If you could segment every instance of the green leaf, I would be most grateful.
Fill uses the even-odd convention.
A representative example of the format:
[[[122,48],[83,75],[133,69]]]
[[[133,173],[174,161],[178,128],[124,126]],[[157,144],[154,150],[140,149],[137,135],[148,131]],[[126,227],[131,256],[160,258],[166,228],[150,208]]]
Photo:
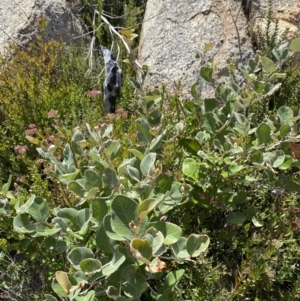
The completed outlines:
[[[179,144],[184,150],[192,155],[193,155],[197,156],[197,152],[201,149],[201,145],[200,144],[197,140],[188,138],[183,138],[179,140]]]
[[[191,158],[186,158],[183,163],[182,170],[183,174],[192,179],[196,181],[198,181],[199,175],[199,168],[200,170],[199,164],[197,161]]]
[[[216,130],[216,121],[212,112],[209,112],[205,114],[204,121],[204,126],[205,130],[211,134],[214,134]]]
[[[257,219],[254,217],[252,219],[252,223],[253,223],[255,227],[262,227],[264,225],[263,221],[261,221]]]
[[[245,222],[246,221],[246,217],[244,213],[240,212],[230,212],[226,218],[226,219],[228,223],[236,225],[237,224],[241,224]]]
[[[144,176],[152,176],[154,172],[155,166],[154,164],[156,159],[156,153],[148,153],[143,159],[141,162],[140,167],[141,171]]]
[[[72,191],[74,193],[79,197],[81,196],[81,191],[82,193],[83,188],[78,182],[74,181],[70,181],[68,184],[68,189]]]
[[[154,110],[149,113],[147,117],[149,122],[152,127],[160,125],[162,117],[162,112],[159,110]]]
[[[131,239],[135,238],[134,232],[130,227],[133,221],[133,226],[139,226],[138,221],[138,213],[137,211],[138,205],[135,201],[128,197],[123,195],[117,195],[113,200],[111,204],[111,214],[112,212],[111,223],[112,229],[119,235],[131,240]]]
[[[254,80],[253,82],[254,90],[256,93],[261,94],[264,90],[265,83],[263,82]]]
[[[267,73],[271,73],[276,71],[277,70],[277,66],[276,65],[273,61],[266,57],[261,57],[261,59],[263,70],[267,72]]]
[[[191,257],[196,257],[200,255],[202,253],[206,251],[210,243],[210,239],[207,235],[203,235],[191,234],[188,238],[186,243],[186,247],[187,251]]]
[[[196,99],[200,99],[200,95],[198,94],[197,89],[198,84],[196,83],[192,85],[191,90],[191,95]]]
[[[96,234],[96,242],[97,246],[102,252],[109,253],[113,253],[114,251],[114,244],[115,246],[114,240],[110,239],[108,236],[104,227],[104,225],[101,225]]]
[[[106,186],[114,188],[118,187],[120,184],[120,183],[117,176],[116,171],[112,168],[105,168],[103,171],[103,182],[104,182]]]
[[[143,154],[139,151],[135,149],[128,149],[129,153],[130,152],[137,158],[141,161],[142,161],[145,155]]]
[[[291,156],[287,156],[286,154],[285,159],[284,163],[283,163],[279,166],[277,167],[281,170],[286,170],[290,168],[293,163],[293,158]]]
[[[209,67],[205,66],[202,66],[200,69],[200,75],[206,82],[211,83],[212,81],[213,69]]]
[[[80,229],[78,232],[78,234],[83,235],[87,234],[89,222],[90,221],[92,217],[92,213],[90,209],[91,208],[85,208],[83,209],[78,211],[76,215],[76,223],[79,227]]]
[[[36,197],[28,209],[28,213],[38,222],[43,222],[48,218],[49,214],[49,207],[47,202],[45,201],[40,197]]]
[[[164,244],[164,238],[163,234],[159,231],[157,231],[154,227],[150,227],[146,232],[144,238],[149,240],[151,245],[152,245],[152,252],[154,256],[159,256],[163,254],[166,250],[166,248]]]
[[[112,274],[116,271],[118,270],[118,269],[126,259],[124,255],[121,253],[117,253],[119,252],[115,253],[114,254],[112,260],[109,265],[106,266],[102,268],[102,273],[104,276],[108,276]]]
[[[187,250],[186,246],[187,238],[183,237],[180,237],[178,241],[171,246],[172,250],[174,254],[177,258],[179,262],[179,263],[183,263],[184,260],[190,257],[190,256]]]
[[[293,116],[293,110],[289,107],[281,106],[277,111],[277,115],[280,119],[281,125],[283,125],[289,123],[289,122]]]
[[[218,101],[214,98],[206,98],[208,99],[204,99],[204,113],[212,112],[216,107],[217,109],[218,103]]]
[[[71,140],[71,148],[74,153],[78,155],[82,155],[83,153],[83,151],[80,145],[81,145],[81,142],[85,140],[85,138],[79,130],[76,130]]]
[[[34,201],[36,196],[33,194],[27,201],[27,202],[18,208],[17,207],[16,211],[18,214],[21,213],[27,213],[29,208]]]
[[[89,274],[97,272],[101,270],[102,266],[101,262],[99,260],[90,258],[89,258],[82,260],[80,263],[80,267],[83,272],[87,274]]]
[[[136,120],[136,125],[138,133],[137,134],[138,140],[146,144],[150,144],[151,141],[153,137],[150,132],[151,128],[147,120],[146,120],[142,118]]]
[[[86,179],[85,186],[86,190],[89,190],[95,187],[100,189],[99,190],[103,189],[102,188],[102,182],[101,178],[98,173],[93,170],[87,169],[84,174],[84,178]]]
[[[58,228],[48,228],[48,225],[42,224],[38,225],[36,225],[36,236],[50,236],[55,234],[61,230]]]
[[[112,228],[111,223],[111,214],[108,214],[104,217],[103,224],[105,231],[106,235],[112,240],[121,241],[125,241],[126,239],[126,238],[122,236],[115,233]]]
[[[283,137],[283,140],[286,136],[291,130],[291,126],[288,124],[283,124],[285,125],[281,126],[280,131],[280,135],[282,139]]]
[[[106,291],[107,296],[112,299],[115,300],[117,300],[118,296],[119,298],[119,293],[117,289],[113,286],[108,286],[107,290]]]
[[[150,198],[143,201],[143,202],[138,205],[138,211],[139,219],[142,220],[143,220],[145,216],[155,208],[157,204],[157,200],[152,198]]]
[[[164,238],[164,242],[166,245],[170,245],[176,243],[181,236],[182,234],[182,229],[178,226],[174,224],[167,222],[161,221],[156,222],[150,223],[150,226],[155,228],[162,233],[165,239]]]
[[[101,126],[100,135],[102,138],[109,137],[113,129],[113,125],[111,124],[102,124]]]
[[[64,184],[68,184],[70,181],[75,180],[78,175],[80,174],[80,170],[76,170],[75,172],[69,173],[64,174],[59,176],[59,180]]]
[[[135,276],[137,272],[137,266],[135,265],[129,265],[125,267],[122,271],[122,277],[127,281],[128,281],[134,277],[135,277]]]
[[[271,130],[269,125],[265,123],[263,123],[259,125],[259,126],[256,130],[256,135],[259,141],[259,144],[264,144],[266,145],[272,141],[271,136]]]
[[[179,282],[183,276],[184,272],[184,269],[180,269],[180,270],[173,271],[168,273],[166,277],[165,283],[163,288],[163,292],[164,291],[168,289],[173,289]]]
[[[141,177],[140,173],[138,169],[129,165],[127,165],[126,168],[129,175],[134,181],[139,182],[140,182],[141,178]]]
[[[300,38],[297,38],[293,40],[290,45],[290,50],[294,52],[300,52]]]
[[[45,301],[57,301],[57,299],[53,296],[49,294],[45,294],[44,297],[46,298]]]
[[[28,216],[25,212],[24,214],[17,215],[13,220],[13,226],[15,231],[21,233],[34,233],[36,228],[34,224],[30,223]]]
[[[70,281],[69,280],[67,273],[66,273],[62,271],[58,271],[55,273],[55,277],[57,281],[65,292],[68,293],[72,287],[72,285]]]
[[[148,288],[147,283],[145,276],[139,273],[136,273],[135,277],[132,278],[128,281],[122,285],[123,290],[125,295],[131,298],[136,298],[138,301],[144,291]]]
[[[164,130],[164,132],[153,139],[150,144],[149,149],[150,151],[154,151],[158,149],[161,143],[165,137],[166,133],[166,130]]]
[[[149,241],[146,239],[145,239],[136,238],[131,241],[130,248],[133,255],[137,260],[147,263],[149,263],[149,260],[152,256],[152,247]]]
[[[94,254],[90,249],[83,247],[77,247],[73,249],[72,249],[67,256],[67,258],[72,265],[75,269],[80,270],[80,262],[83,260],[90,258],[94,259]]]
[[[108,212],[108,208],[106,203],[104,200],[94,199],[95,200],[91,200],[91,204],[92,216],[97,222],[102,223],[103,220],[105,216]]]
[[[119,141],[107,140],[109,141],[106,141],[104,145],[105,145],[105,153],[107,157],[111,160],[115,159],[118,155],[120,150],[120,147],[121,145]]]
[[[285,160],[285,153],[281,150],[276,150],[269,154],[265,159],[265,161],[269,164],[274,168],[276,168],[283,164]]]

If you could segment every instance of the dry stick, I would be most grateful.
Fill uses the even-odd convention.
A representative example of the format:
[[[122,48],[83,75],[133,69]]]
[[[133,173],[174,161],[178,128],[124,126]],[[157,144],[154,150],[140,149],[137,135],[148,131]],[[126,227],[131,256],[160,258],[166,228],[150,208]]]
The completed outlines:
[[[230,14],[232,18],[237,34],[238,39],[238,43],[240,59],[242,60],[242,57],[241,44],[239,31],[236,24],[242,7],[242,3],[241,1],[238,12],[237,13],[236,18],[233,17],[231,7],[230,8]],[[230,1],[232,0],[228,0]]]

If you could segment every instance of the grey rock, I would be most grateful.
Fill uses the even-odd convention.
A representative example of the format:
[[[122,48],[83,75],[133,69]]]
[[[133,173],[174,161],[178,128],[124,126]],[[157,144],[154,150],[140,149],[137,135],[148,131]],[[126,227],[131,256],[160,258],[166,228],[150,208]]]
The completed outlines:
[[[74,37],[79,36],[83,34],[83,29],[78,19],[76,18],[68,7],[65,0],[0,0],[0,54],[6,55],[5,47],[9,41],[24,47],[37,36],[37,31],[36,22],[40,17],[44,16],[49,22],[45,32],[45,39],[48,40],[52,38],[57,39],[62,39],[66,44],[70,44],[73,40]],[[80,39],[75,41],[79,44],[81,43]]]
[[[199,82],[199,69],[207,60],[212,60],[218,69],[216,75],[216,81],[226,81],[229,77],[226,67],[230,61],[238,64],[245,63],[254,55],[250,39],[247,35],[247,20],[240,6],[242,2],[233,0],[224,1],[220,0],[184,0],[180,1],[166,0],[149,0],[146,7],[139,49],[139,59],[141,63],[149,66],[150,72],[145,84],[149,87],[159,86],[163,83],[177,91],[179,82],[183,87],[182,95],[190,99],[190,87],[195,83]],[[208,97],[212,96],[213,91],[208,85],[202,88],[202,97]],[[204,54],[202,59],[197,59],[197,53],[202,52],[208,43],[214,44],[212,48]]]
[[[105,47],[101,45],[100,47],[103,55],[105,66],[105,79],[103,84],[104,98],[104,106],[107,113],[115,113],[116,107],[116,103],[117,99],[120,95],[120,91],[122,84],[123,80],[122,75],[122,71],[118,65],[115,57],[111,51]]]

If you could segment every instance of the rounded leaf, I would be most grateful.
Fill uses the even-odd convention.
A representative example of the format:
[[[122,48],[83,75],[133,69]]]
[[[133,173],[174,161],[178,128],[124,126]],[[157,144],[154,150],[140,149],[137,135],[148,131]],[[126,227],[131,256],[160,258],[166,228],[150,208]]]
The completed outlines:
[[[122,195],[117,195],[113,200],[111,204],[111,225],[114,232],[119,235],[131,240],[136,237],[133,231],[133,227],[138,227],[138,211],[137,213],[138,204],[132,199],[126,196]]]
[[[139,218],[142,219],[150,212],[154,209],[157,204],[157,200],[152,198],[144,200],[142,203],[139,204],[138,209]]]
[[[164,238],[164,242],[167,246],[168,245],[176,243],[181,236],[182,234],[182,229],[178,226],[168,222],[161,221],[157,222],[149,223],[151,224],[149,225],[155,228],[163,234]]]
[[[300,52],[300,38],[297,38],[293,40],[290,45],[290,50],[292,50],[294,52]]]
[[[293,116],[293,111],[290,107],[282,106],[277,111],[277,115],[280,119],[280,121],[282,125],[286,124],[290,121]]]
[[[130,246],[132,254],[133,252],[134,257],[138,259],[140,261],[148,263],[150,258],[152,257],[152,247],[150,243],[147,239],[141,239],[137,238],[132,240]]]
[[[201,253],[206,251],[208,247],[210,242],[210,238],[206,235],[202,235],[192,234],[188,237],[186,244],[186,247],[187,251],[191,257],[196,257],[200,255]]]
[[[83,272],[87,274],[89,274],[97,272],[101,270],[102,266],[101,262],[100,261],[96,259],[88,258],[89,259],[85,259],[80,262],[80,267]]]
[[[40,197],[36,197],[29,208],[28,209],[28,213],[38,222],[43,222],[48,218],[49,214],[49,207],[48,203],[41,198]]]
[[[79,270],[80,268],[80,262],[83,260],[90,258],[94,258],[94,254],[90,249],[83,247],[78,247],[71,250],[68,255],[67,258],[73,266],[75,268]]]
[[[34,224],[30,223],[28,216],[25,212],[24,214],[17,215],[13,220],[13,226],[15,231],[21,233],[31,233],[35,232],[35,228],[36,229]]]

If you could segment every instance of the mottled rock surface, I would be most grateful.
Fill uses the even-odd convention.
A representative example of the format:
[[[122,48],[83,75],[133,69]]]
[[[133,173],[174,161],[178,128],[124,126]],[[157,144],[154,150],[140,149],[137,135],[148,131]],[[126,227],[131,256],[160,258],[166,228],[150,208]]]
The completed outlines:
[[[243,13],[240,1],[230,0],[226,1],[220,0],[184,0],[180,1],[166,0],[148,0],[143,25],[139,49],[139,59],[141,63],[149,66],[151,74],[146,81],[147,86],[159,86],[163,83],[176,90],[176,83],[182,83],[184,97],[190,98],[190,88],[194,83],[199,81],[199,69],[208,60],[213,59],[214,63],[218,68],[217,76],[220,81],[228,79],[228,74],[226,66],[230,62],[245,63],[253,54],[252,46],[247,35],[247,20]],[[200,59],[196,57],[198,52],[203,52],[205,45],[213,42],[213,47]],[[211,96],[212,90],[206,87],[202,91],[203,97]]]
[[[45,32],[45,38],[48,39],[52,38],[61,39],[66,43],[70,43],[73,39],[74,36],[78,36],[83,33],[83,30],[80,23],[67,6],[66,0],[0,0],[0,53],[5,56],[5,46],[9,41],[14,42],[21,46],[24,46],[35,37],[37,33],[36,22],[41,16],[45,16],[50,21]]]

